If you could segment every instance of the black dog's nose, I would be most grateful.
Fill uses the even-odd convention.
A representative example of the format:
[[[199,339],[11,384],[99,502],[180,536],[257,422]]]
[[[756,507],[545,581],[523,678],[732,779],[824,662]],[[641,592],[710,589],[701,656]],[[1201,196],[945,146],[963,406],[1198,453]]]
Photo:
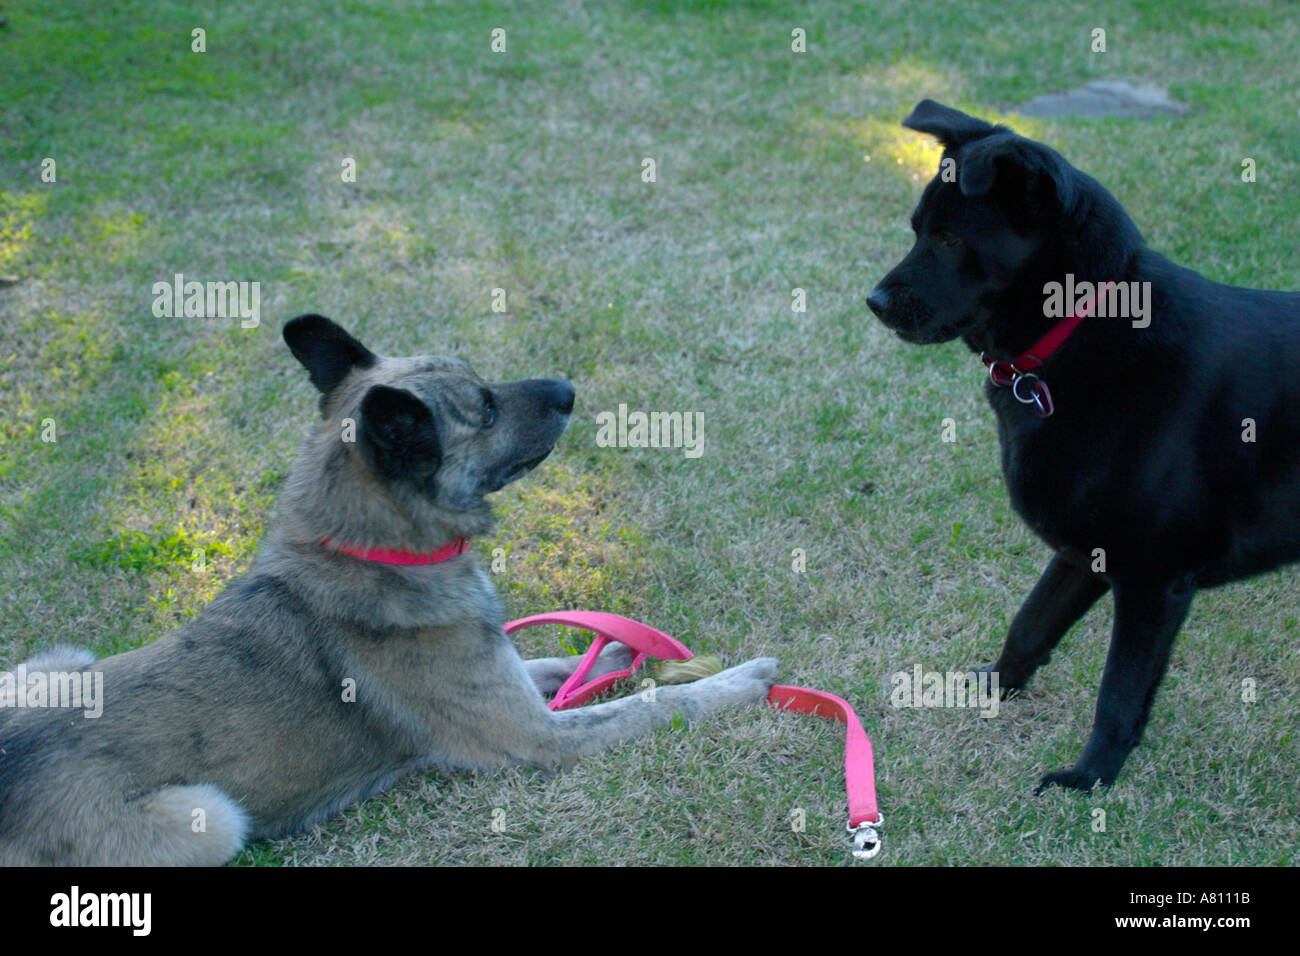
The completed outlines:
[[[879,317],[883,317],[889,305],[889,297],[886,291],[877,286],[866,299],[867,304],[872,311]]]
[[[571,414],[575,400],[575,391],[570,382],[563,380],[551,380],[550,384],[551,388],[550,400],[553,405],[559,408],[562,413]]]

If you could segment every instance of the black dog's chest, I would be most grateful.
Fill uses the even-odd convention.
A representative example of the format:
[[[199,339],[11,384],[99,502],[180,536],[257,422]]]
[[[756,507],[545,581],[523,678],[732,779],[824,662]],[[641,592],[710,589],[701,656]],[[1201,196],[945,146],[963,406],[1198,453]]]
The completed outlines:
[[[1097,493],[1107,484],[1105,460],[1087,460],[1078,443],[1069,441],[1031,408],[1016,401],[1009,390],[990,387],[988,398],[997,415],[1002,470],[1012,505],[1033,531],[1054,548],[1070,547],[1087,550],[1095,543],[1098,512]]]

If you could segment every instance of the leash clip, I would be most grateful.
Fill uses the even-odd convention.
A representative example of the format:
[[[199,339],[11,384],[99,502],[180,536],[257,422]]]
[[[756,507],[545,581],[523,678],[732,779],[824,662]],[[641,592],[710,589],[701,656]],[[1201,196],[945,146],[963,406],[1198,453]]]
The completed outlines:
[[[853,836],[853,857],[860,860],[869,860],[875,857],[881,851],[882,839],[877,829],[883,825],[883,815],[878,813],[875,821],[861,823],[856,826],[850,825],[846,828]]]

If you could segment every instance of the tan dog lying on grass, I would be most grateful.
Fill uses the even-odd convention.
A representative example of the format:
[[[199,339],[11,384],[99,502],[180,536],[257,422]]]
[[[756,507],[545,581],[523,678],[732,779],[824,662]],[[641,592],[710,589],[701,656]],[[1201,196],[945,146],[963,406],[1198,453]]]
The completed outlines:
[[[541,693],[558,688],[580,658],[523,661],[502,629],[503,615],[493,584],[460,539],[489,532],[493,517],[485,496],[526,474],[547,456],[569,421],[575,393],[565,380],[484,383],[460,359],[441,357],[390,358],[374,354],[329,319],[307,314],[286,324],[284,338],[321,393],[322,420],[312,429],[280,499],[282,516],[247,573],[233,582],[194,622],[139,649],[97,662],[84,651],[53,649],[25,663],[25,674],[102,674],[102,715],[91,718],[54,707],[0,709],[0,864],[216,864],[229,860],[247,841],[292,835],[430,765],[476,768],[569,762],[670,722],[676,713],[693,720],[721,707],[764,702],[777,671],[775,661],[760,658],[691,684],[569,711],[550,712]],[[625,648],[613,644],[598,672],[626,666]]]

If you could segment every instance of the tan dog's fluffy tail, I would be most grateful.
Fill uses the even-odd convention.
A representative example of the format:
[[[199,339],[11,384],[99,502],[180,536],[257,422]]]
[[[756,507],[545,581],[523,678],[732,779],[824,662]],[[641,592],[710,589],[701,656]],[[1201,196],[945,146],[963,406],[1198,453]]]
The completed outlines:
[[[214,785],[170,785],[124,805],[108,806],[102,801],[57,824],[60,832],[43,834],[41,841],[0,842],[0,865],[79,865],[148,866],[219,865],[228,861],[242,848],[250,830],[246,811]],[[60,845],[60,856],[53,860],[33,846]]]
[[[121,834],[131,845],[123,847],[127,852],[113,857],[141,865],[220,865],[232,858],[243,846],[249,831],[249,822],[246,812],[217,787],[209,785],[168,786],[142,799],[137,805],[144,820],[131,820],[129,826],[134,832]]]

